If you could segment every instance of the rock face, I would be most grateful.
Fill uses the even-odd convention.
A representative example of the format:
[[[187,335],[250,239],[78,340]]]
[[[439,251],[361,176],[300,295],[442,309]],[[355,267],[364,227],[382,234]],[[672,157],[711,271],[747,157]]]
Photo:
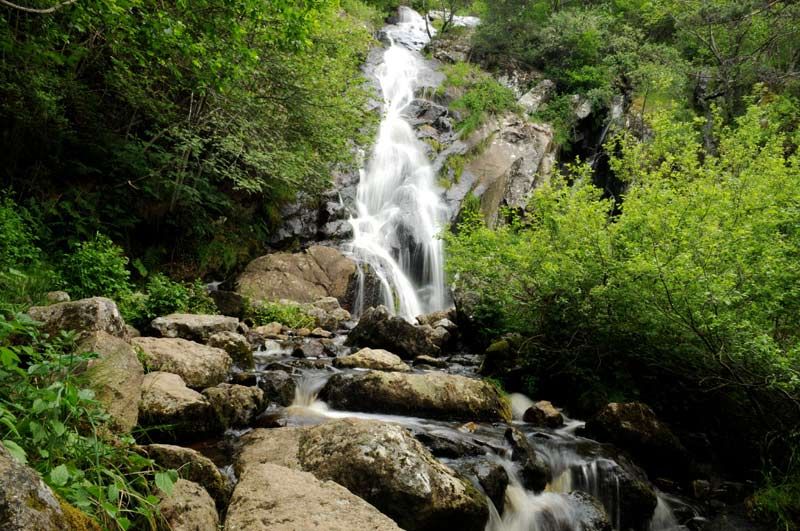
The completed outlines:
[[[181,377],[175,374],[163,372],[153,372],[145,375],[142,387],[142,399],[139,406],[140,424],[144,426],[150,426],[173,425],[170,430],[176,433],[201,433],[210,430],[209,406],[205,398],[199,393],[188,388]]]
[[[228,485],[226,480],[212,461],[195,450],[178,446],[163,444],[151,444],[142,447],[142,451],[157,463],[163,467],[177,470],[180,477],[184,479],[201,485],[215,501],[218,507],[223,507],[227,502],[230,496]]]
[[[276,403],[282,406],[289,406],[294,399],[296,386],[293,379],[287,372],[277,370],[263,372],[259,375],[258,386],[263,392],[263,401]]]
[[[62,330],[73,330],[83,333],[90,333],[96,331],[101,331],[117,337],[125,337],[125,324],[116,305],[112,300],[101,297],[80,300],[30,308],[27,313],[35,320],[43,323],[42,329],[52,336]]]
[[[214,334],[221,332],[235,332],[239,323],[238,319],[221,315],[189,314],[180,314],[176,313],[154,319],[150,326],[160,336],[166,338],[180,338],[200,342],[206,342]]]
[[[321,481],[309,473],[271,464],[261,464],[249,468],[239,482],[234,493],[225,523],[225,531],[308,531],[312,530],[339,531],[401,531],[398,526],[374,507],[345,488],[332,481]]]
[[[350,333],[345,344],[356,346],[385,349],[396,354],[405,359],[412,359],[421,355],[439,355],[440,349],[422,327],[415,326],[400,317],[391,315],[388,309],[382,306],[365,310],[356,326]]]
[[[247,426],[261,410],[263,403],[263,391],[256,387],[250,387],[222,383],[217,386],[205,389],[202,393],[207,400],[216,417],[216,421],[222,428],[226,429],[234,427],[239,428]]]
[[[124,340],[101,331],[96,331],[82,339],[78,345],[79,350],[97,353],[98,357],[89,362],[86,374],[90,387],[95,391],[97,399],[103,404],[113,420],[111,428],[120,433],[129,433],[138,423],[138,406],[141,399],[144,370],[132,346]]]
[[[556,88],[555,82],[545,79],[539,83],[529,91],[519,98],[518,103],[521,106],[529,113],[535,113],[543,103],[546,103],[552,96]]]
[[[131,340],[133,344],[141,350],[147,369],[172,373],[180,375],[189,387],[200,389],[216,385],[222,382],[226,379],[232,363],[231,357],[222,349],[211,347],[180,338],[161,338],[142,337]]]
[[[564,425],[563,415],[548,401],[538,401],[526,410],[523,415],[523,420],[528,423],[538,426],[552,428],[558,428]]]
[[[71,506],[60,503],[54,494],[34,470],[16,461],[0,443],[0,528],[4,531],[67,531],[100,530],[100,526],[87,516]]]
[[[356,263],[336,249],[315,245],[300,253],[274,253],[256,259],[249,264],[237,281],[237,292],[254,300],[269,300],[273,301],[285,299],[303,303],[310,303],[321,298],[331,296],[345,303],[356,275]]]
[[[556,147],[554,143],[552,130],[548,125],[532,123],[513,114],[507,114],[500,117],[491,119],[468,139],[468,146],[473,147],[486,144],[468,163],[464,171],[477,177],[478,183],[473,193],[481,198],[481,210],[487,223],[492,227],[496,224],[500,207],[525,208],[531,193],[535,188],[548,179],[555,162]]]
[[[664,423],[660,421],[650,407],[642,403],[634,402],[632,403],[610,403],[586,423],[586,431],[596,439],[613,444],[628,452],[650,472],[673,477],[686,473],[689,467],[688,453],[679,440]]]
[[[400,357],[385,350],[381,349],[376,349],[364,348],[354,354],[334,359],[333,365],[338,368],[362,368],[375,370],[392,371],[399,371],[403,372],[411,370],[409,366],[402,361]]]
[[[254,362],[252,348],[246,337],[239,333],[228,331],[213,333],[207,341],[208,346],[223,349],[229,354],[236,365],[243,369],[254,369]]]
[[[585,531],[613,531],[613,528],[601,503],[589,494],[579,491],[574,491],[568,494],[571,504],[575,509],[575,517],[581,524],[581,529]]]
[[[515,428],[509,426],[505,433],[505,438],[511,449],[511,459],[518,464],[520,471],[520,478],[524,486],[528,489],[536,491],[543,490],[551,478],[551,472],[548,466],[537,458],[535,451],[532,444],[524,434]]]
[[[171,531],[217,531],[219,523],[219,517],[212,499],[202,486],[184,479],[179,479],[175,484],[171,494],[163,496],[158,506],[161,514]]]
[[[286,428],[252,431],[246,438],[244,447],[236,466],[245,474],[260,463],[269,462],[300,469],[310,472],[319,479],[335,481],[373,505],[390,517],[402,528],[408,531],[450,529],[473,531],[483,530],[488,517],[488,510],[485,499],[469,482],[455,475],[453,471],[436,460],[425,447],[401,426],[384,422],[349,419],[343,419],[307,428]]]
[[[476,421],[494,421],[511,420],[511,411],[508,402],[493,385],[483,381],[456,375],[434,372],[421,374],[377,371],[371,371],[366,373],[348,374],[336,374],[326,384],[319,396],[336,408],[353,411],[369,411],[419,416],[428,418],[457,419]]]

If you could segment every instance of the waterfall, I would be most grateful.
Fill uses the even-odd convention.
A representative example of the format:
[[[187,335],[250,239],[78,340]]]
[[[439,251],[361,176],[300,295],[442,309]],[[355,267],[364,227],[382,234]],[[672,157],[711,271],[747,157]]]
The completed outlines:
[[[399,13],[400,22],[386,27],[384,33],[390,43],[376,72],[384,102],[383,114],[376,143],[366,168],[361,171],[356,200],[357,217],[351,219],[354,235],[350,250],[359,263],[369,265],[380,281],[382,303],[397,314],[409,320],[420,314],[442,309],[449,303],[443,268],[444,254],[442,241],[438,238],[446,219],[446,211],[435,183],[434,173],[423,144],[417,137],[405,114],[414,99],[419,80],[427,67],[418,50],[426,44],[428,39],[423,18],[413,10],[401,6]],[[357,300],[363,301],[364,282],[360,280]]]

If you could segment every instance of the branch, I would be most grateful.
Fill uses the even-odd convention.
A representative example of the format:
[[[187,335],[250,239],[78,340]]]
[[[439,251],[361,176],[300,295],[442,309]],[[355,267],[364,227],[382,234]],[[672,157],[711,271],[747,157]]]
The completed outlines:
[[[25,12],[39,14],[47,14],[52,13],[66,6],[73,4],[77,2],[77,0],[67,0],[61,3],[56,5],[49,8],[40,9],[27,7],[18,5],[11,2],[7,0],[0,0],[0,4]]]

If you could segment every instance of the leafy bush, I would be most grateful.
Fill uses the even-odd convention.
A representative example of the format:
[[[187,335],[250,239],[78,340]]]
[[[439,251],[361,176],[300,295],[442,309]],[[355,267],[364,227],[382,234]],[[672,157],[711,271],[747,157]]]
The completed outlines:
[[[144,327],[157,317],[175,313],[213,314],[217,312],[215,303],[208,294],[204,284],[199,279],[192,283],[182,283],[174,281],[159,273],[152,276],[148,281],[143,291],[134,292],[122,299],[121,310],[126,321],[136,327]]]
[[[438,90],[445,91],[448,86],[462,89],[462,95],[451,103],[450,107],[462,113],[462,117],[457,126],[462,135],[467,136],[479,128],[488,116],[516,109],[516,99],[512,91],[498,82],[487,73],[481,70],[478,66],[467,63],[457,63],[444,67],[446,81]]]
[[[40,251],[36,245],[34,236],[24,217],[20,208],[14,201],[7,197],[0,199],[0,272],[4,272],[11,268],[21,269],[39,260],[40,256]]]
[[[113,442],[104,439],[110,419],[96,400],[92,391],[84,387],[78,372],[93,355],[75,351],[73,334],[65,333],[45,340],[41,338],[33,322],[23,314],[9,321],[0,315],[0,440],[15,458],[35,468],[46,482],[67,502],[92,515],[107,529],[155,528],[158,520],[156,492],[152,482],[168,492],[177,476],[174,471],[160,471],[152,461],[140,456],[134,450],[133,438],[122,437]]]
[[[83,298],[97,296],[103,296],[115,299],[122,299],[131,294],[130,273],[127,268],[128,260],[125,256],[122,248],[115,244],[105,235],[97,233],[94,239],[78,244],[73,251],[65,260],[63,267],[63,275],[71,295],[75,298]]]
[[[260,303],[252,305],[247,312],[249,317],[253,320],[256,326],[267,324],[271,322],[277,322],[291,328],[314,328],[316,320],[306,312],[303,307],[297,304],[264,301]]]

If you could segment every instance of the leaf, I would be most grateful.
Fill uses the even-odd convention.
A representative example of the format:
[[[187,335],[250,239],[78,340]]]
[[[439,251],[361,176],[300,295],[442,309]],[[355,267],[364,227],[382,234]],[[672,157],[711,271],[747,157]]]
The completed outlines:
[[[56,486],[64,486],[68,481],[70,477],[69,471],[65,465],[62,464],[51,470],[49,475],[51,483]]]
[[[175,482],[171,476],[168,472],[157,472],[155,475],[155,483],[157,487],[167,495],[171,495],[173,490],[174,484]]]
[[[27,464],[27,458],[25,450],[16,443],[10,440],[4,439],[2,443],[12,456],[19,462],[23,464]]]
[[[78,398],[81,400],[86,401],[93,400],[95,396],[95,392],[90,389],[81,389],[78,394]]]

